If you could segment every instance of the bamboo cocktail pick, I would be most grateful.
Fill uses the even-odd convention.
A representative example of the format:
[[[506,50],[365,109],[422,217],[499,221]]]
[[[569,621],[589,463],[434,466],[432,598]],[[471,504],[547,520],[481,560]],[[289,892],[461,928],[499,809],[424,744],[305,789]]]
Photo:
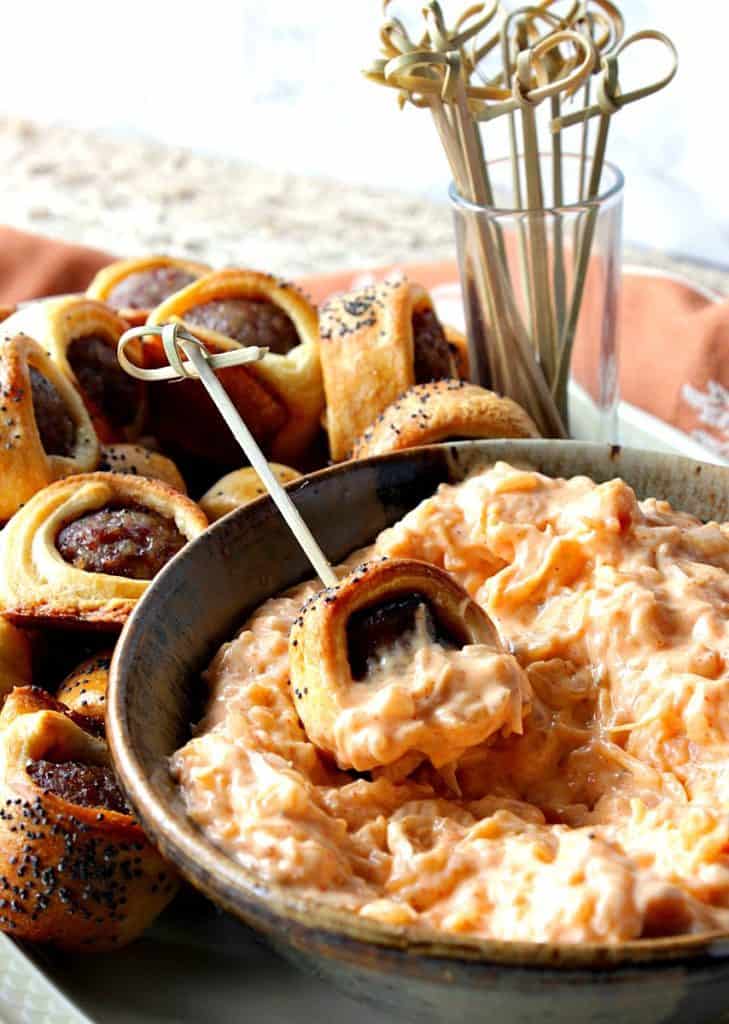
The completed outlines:
[[[601,178],[605,160],[611,117],[626,106],[654,94],[667,86],[676,75],[678,68],[678,53],[671,39],[657,30],[644,30],[621,40],[613,52],[603,57],[596,90],[597,96],[595,105],[589,105],[574,113],[555,119],[551,126],[552,133],[558,133],[572,125],[582,123],[585,127],[594,116],[600,119],[585,200],[592,203],[576,246],[575,258],[576,272],[572,300],[561,341],[561,358],[557,370],[555,389],[566,396],[569,367],[569,359],[578,323],[582,299],[584,294],[597,221],[597,208],[595,201],[599,195]],[[619,82],[619,58],[627,50],[642,41],[654,41],[664,46],[670,58],[668,71],[656,81],[627,92],[621,90]]]
[[[668,37],[651,29],[624,39],[625,22],[614,0],[545,0],[504,13],[498,3],[468,6],[449,28],[438,0],[424,3],[421,33],[408,32],[402,21],[390,15],[391,0],[384,0],[380,56],[364,73],[373,81],[396,90],[399,104],[429,108],[450,166],[458,198],[476,207],[463,216],[462,284],[468,316],[471,375],[474,382],[508,394],[527,409],[545,436],[567,436],[567,386],[571,356],[593,251],[610,119],[627,105],[663,89],[676,74],[676,51]],[[508,118],[516,256],[521,269],[522,289],[516,287],[507,238],[498,217],[486,217],[496,204],[486,152],[490,124],[502,117]],[[620,89],[619,64],[627,48],[642,40],[654,40],[666,46],[672,57],[671,69],[657,81],[626,93]],[[564,131],[580,125],[579,174],[573,197],[566,194]],[[572,212],[573,240],[570,260],[562,217]],[[541,165],[546,155],[551,167],[551,194],[548,201]],[[600,119],[592,151],[589,126],[592,118]],[[500,57],[501,69],[487,72],[490,57]],[[582,109],[573,110],[577,95],[583,97]]]
[[[282,516],[308,559],[324,587],[331,587],[337,584],[337,576],[293,502],[271,470],[265,457],[215,373],[215,369],[259,361],[267,353],[268,349],[253,346],[226,353],[214,355],[208,352],[204,344],[177,322],[158,326],[143,326],[131,329],[124,333],[118,343],[118,359],[123,369],[132,376],[144,381],[167,381],[198,377],[254,469],[264,484]],[[135,339],[152,335],[160,335],[168,366],[155,369],[145,369],[132,362],[126,352],[127,345]]]

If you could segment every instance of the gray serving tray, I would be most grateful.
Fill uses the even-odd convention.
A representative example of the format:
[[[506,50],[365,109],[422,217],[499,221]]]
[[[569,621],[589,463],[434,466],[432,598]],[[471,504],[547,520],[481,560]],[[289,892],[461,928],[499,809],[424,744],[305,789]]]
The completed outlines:
[[[5,1024],[146,1024],[240,1024],[244,1021],[259,1021],[263,1024],[295,1024],[312,1021],[353,1024],[383,1024],[391,1018],[337,993],[323,981],[299,971],[264,945],[256,934],[191,890],[185,890],[140,940],[115,953],[79,956],[24,947],[27,958],[6,938],[0,950],[0,1020]],[[13,950],[16,980],[12,986],[25,1005],[6,1015],[5,997],[9,985],[4,985],[6,946]]]
[[[143,938],[124,950],[96,956],[72,956],[17,944],[0,933],[0,1024],[194,1024],[230,1024],[258,1020],[265,1024],[293,1024],[319,1020],[324,1024],[391,1024],[391,1018],[337,993],[323,981],[300,972],[260,942],[256,934],[190,890],[180,895]],[[623,401],[618,408],[619,439],[623,444],[727,464],[692,438]],[[578,425],[577,436],[595,438],[598,429],[592,404],[580,389],[572,386],[571,412]],[[438,295],[438,311],[447,322],[462,326],[462,308],[458,289]],[[630,273],[661,274],[646,268],[625,267]],[[706,299],[716,301],[719,297],[693,285]],[[716,1024],[729,1024],[729,1009]],[[551,1018],[545,1006],[545,1024]]]

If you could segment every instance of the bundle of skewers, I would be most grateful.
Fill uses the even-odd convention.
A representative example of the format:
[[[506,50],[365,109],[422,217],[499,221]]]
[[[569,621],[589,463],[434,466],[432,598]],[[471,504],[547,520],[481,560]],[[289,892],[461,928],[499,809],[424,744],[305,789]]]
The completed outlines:
[[[385,19],[380,28],[380,55],[365,73],[370,79],[396,90],[399,103],[429,110],[449,164],[458,201],[474,212],[467,222],[460,262],[468,331],[472,380],[515,399],[529,411],[544,436],[568,437],[568,383],[573,348],[593,253],[611,119],[627,106],[664,88],[675,75],[679,61],[672,40],[657,30],[644,30],[626,37],[624,17],[610,0],[546,0],[508,12],[498,2],[473,4],[449,25],[437,0],[426,2],[417,33],[391,13],[392,0],[384,0]],[[511,209],[519,215],[513,240],[498,219],[482,215],[498,206],[492,181],[495,154],[489,152],[491,125],[501,117],[507,121],[511,172]],[[669,68],[653,82],[623,89],[620,69],[628,50],[651,41],[666,48]],[[573,187],[565,168],[570,150],[578,152],[579,168]],[[516,249],[523,287],[517,287],[509,254]],[[560,210],[579,210],[562,225]]]

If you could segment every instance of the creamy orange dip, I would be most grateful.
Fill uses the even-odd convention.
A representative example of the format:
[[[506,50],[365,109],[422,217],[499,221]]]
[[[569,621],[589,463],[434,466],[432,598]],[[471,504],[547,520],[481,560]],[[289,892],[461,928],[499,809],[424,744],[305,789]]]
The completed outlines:
[[[502,939],[565,942],[608,942],[729,927],[729,526],[703,523],[654,499],[640,502],[620,479],[598,486],[585,477],[559,481],[500,463],[457,486],[446,486],[381,535],[368,553],[429,560],[450,572],[492,618],[527,680],[517,708],[514,688],[485,738],[444,768],[416,759],[410,775],[382,769],[363,775],[338,770],[310,743],[299,722],[288,685],[288,632],[312,583],[263,604],[232,643],[223,646],[207,673],[211,701],[193,739],[171,759],[190,815],[212,840],[260,877],[370,918],[393,923],[418,923],[453,933]]]

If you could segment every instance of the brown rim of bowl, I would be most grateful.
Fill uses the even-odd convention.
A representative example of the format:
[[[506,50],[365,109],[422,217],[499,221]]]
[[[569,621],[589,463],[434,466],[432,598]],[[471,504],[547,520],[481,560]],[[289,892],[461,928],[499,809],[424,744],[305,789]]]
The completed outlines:
[[[203,545],[211,534],[224,530],[231,516],[251,518],[271,500],[266,495],[224,517],[176,555],[151,584],[126,624],[112,660],[107,708],[108,739],[120,781],[145,831],[186,880],[226,911],[264,932],[275,932],[292,920],[315,935],[331,935],[338,943],[337,955],[347,960],[347,944],[353,951],[362,944],[430,959],[545,969],[604,969],[708,958],[718,961],[729,956],[729,932],[716,931],[610,944],[547,943],[462,937],[415,925],[393,926],[362,918],[350,911],[333,909],[315,898],[293,894],[287,887],[262,881],[213,844],[180,808],[171,807],[156,795],[132,746],[125,710],[125,690],[122,664],[127,644],[133,643],[136,634],[144,632],[143,609],[163,586],[167,572],[194,545]],[[290,489],[293,497],[311,481],[344,475],[352,465],[369,465],[406,460],[416,452],[423,453],[487,445],[489,440],[434,445],[337,465],[305,476]],[[565,441],[528,441],[515,443],[524,448],[535,445],[591,447],[617,460],[623,452],[637,456],[662,455],[613,446]],[[694,473],[723,470],[719,467],[676,455],[673,460],[692,468]]]

